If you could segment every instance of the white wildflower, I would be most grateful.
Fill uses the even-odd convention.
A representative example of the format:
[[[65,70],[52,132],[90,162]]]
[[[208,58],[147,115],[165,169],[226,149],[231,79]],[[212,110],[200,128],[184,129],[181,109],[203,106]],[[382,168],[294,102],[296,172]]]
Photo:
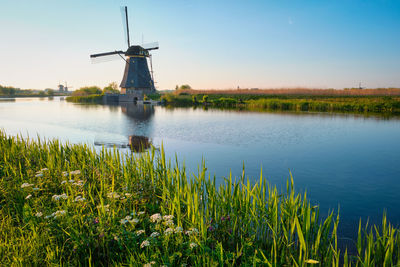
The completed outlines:
[[[53,195],[52,198],[53,201],[57,201],[63,199],[68,199],[68,196],[64,193],[60,195]]]
[[[139,222],[139,219],[135,218],[131,219],[133,220],[129,220],[130,223],[134,223],[135,224]]]
[[[142,248],[149,246],[150,246],[150,242],[147,240],[146,240],[142,242],[140,246]]]
[[[174,232],[175,231],[171,228],[168,228],[164,231],[164,235],[168,236],[169,235],[173,234]]]
[[[129,198],[130,197],[133,195],[129,193],[125,193],[125,196]]]
[[[102,205],[98,205],[97,208],[100,209],[104,208],[104,209],[107,213],[109,210],[109,206],[111,205],[108,204],[103,206]]]
[[[54,214],[50,214],[50,215],[45,216],[45,219],[48,219],[54,217]]]
[[[191,244],[189,245],[191,249],[196,248],[198,245],[197,244],[192,242],[193,243],[189,243]]]
[[[67,182],[72,183],[76,182],[74,181],[76,180],[71,179]]]
[[[44,214],[42,212],[38,212],[34,215],[37,217],[40,217]],[[47,217],[47,216],[46,215],[46,217]]]
[[[67,181],[65,180],[61,182],[61,185],[67,183]]]
[[[121,196],[117,193],[115,192],[111,192],[107,194],[108,199],[109,198],[113,198],[116,199],[120,197]]]
[[[151,263],[146,263],[148,264],[144,264],[143,267],[151,267],[152,266]]]
[[[36,177],[43,177],[43,173],[39,173],[34,176]]]
[[[40,172],[47,171],[48,171],[48,168],[42,168],[38,173]]]
[[[187,231],[185,231],[185,234],[190,236],[194,234],[195,235],[199,234],[199,232],[197,228],[191,228]]]
[[[159,236],[160,234],[158,232],[154,232],[149,236],[153,238],[154,238]]]
[[[137,236],[141,236],[140,235],[145,233],[145,230],[138,230],[135,232]]]
[[[34,184],[24,183],[21,185],[21,188],[31,187],[35,185]]]
[[[143,211],[139,212],[138,213],[139,216],[145,214],[145,212]]]
[[[163,218],[164,221],[169,221],[174,219],[174,216],[172,215],[164,215]]]
[[[133,217],[129,215],[124,218],[127,220],[131,220],[132,218]]]
[[[41,189],[36,187],[32,189],[34,190],[32,191],[39,191]]]
[[[72,183],[72,185],[77,186],[83,186],[84,185],[84,181],[83,180],[79,180],[79,181]]]
[[[30,194],[28,195],[27,195],[25,199],[29,199],[33,196]]]
[[[86,199],[81,196],[76,196],[78,197],[75,197],[74,201],[77,202],[82,202],[86,200]]]
[[[168,226],[174,226],[174,222],[171,220],[169,220],[165,222],[165,225]]]
[[[64,210],[60,210],[55,212],[52,214],[55,218],[62,216],[66,214],[66,211]]]
[[[151,217],[150,215],[150,219],[153,223],[156,222],[160,222],[162,219],[161,214],[157,213],[155,215],[154,213]]]
[[[183,228],[181,227],[176,227],[175,229],[175,233],[182,233],[183,232]]]
[[[70,174],[73,175],[79,175],[81,173],[80,170],[74,170],[76,171],[71,171]]]
[[[62,171],[62,175],[65,177],[69,175],[67,171],[64,171],[63,173]]]

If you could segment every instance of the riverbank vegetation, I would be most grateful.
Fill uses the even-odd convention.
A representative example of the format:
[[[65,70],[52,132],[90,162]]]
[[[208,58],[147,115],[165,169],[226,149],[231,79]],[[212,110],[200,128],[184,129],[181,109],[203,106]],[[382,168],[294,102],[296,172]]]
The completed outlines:
[[[261,111],[266,110],[316,111],[321,112],[346,112],[361,113],[370,112],[379,113],[400,114],[400,89],[390,89],[358,90],[360,95],[356,95],[355,90],[336,90],[330,94],[324,91],[307,89],[301,90],[294,90],[279,90],[275,91],[267,90],[246,90],[237,90],[237,92],[229,91],[226,92],[220,91],[211,92],[211,90],[205,91],[212,94],[207,94],[203,91],[191,90],[179,90],[173,93],[169,93],[162,95],[161,99],[168,105],[175,106],[191,106],[202,105],[214,107],[231,108],[240,108],[240,109]],[[329,92],[333,90],[325,90]],[[320,95],[315,94],[320,92]],[[364,94],[368,92],[371,94]]]
[[[52,89],[47,89],[43,91],[41,90],[23,89],[17,88],[10,86],[4,86],[0,85],[0,98],[3,97],[9,98],[22,97],[49,97],[57,95],[66,95],[63,93],[61,93]]]
[[[103,149],[99,152],[85,145],[61,144],[58,140],[46,141],[36,141],[7,136],[0,130],[0,257],[4,265],[70,265],[197,266],[312,266],[337,266],[341,263],[345,266],[388,266],[400,264],[400,232],[383,217],[382,226],[362,227],[361,221],[353,254],[339,250],[337,230],[339,226],[339,215],[332,212],[325,218],[320,218],[318,206],[311,205],[305,194],[295,193],[293,179],[288,180],[285,193],[268,184],[263,176],[255,183],[250,182],[243,171],[242,177],[234,178],[228,175],[223,183],[217,187],[215,178],[207,176],[204,164],[199,168],[198,173],[191,175],[177,162],[173,164],[166,159],[162,147],[160,153],[153,149],[146,153],[121,155],[119,151]]]
[[[117,83],[113,82],[107,86],[102,89],[100,87],[96,86],[90,86],[82,87],[79,89],[72,92],[72,95],[66,98],[66,101],[70,102],[79,103],[86,103],[99,104],[103,103],[103,95],[106,94],[120,94]]]

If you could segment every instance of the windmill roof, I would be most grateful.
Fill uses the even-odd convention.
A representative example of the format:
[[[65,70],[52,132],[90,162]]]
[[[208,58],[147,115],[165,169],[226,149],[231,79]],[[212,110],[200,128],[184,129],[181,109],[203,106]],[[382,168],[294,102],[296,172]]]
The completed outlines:
[[[148,55],[148,51],[142,47],[138,45],[133,45],[135,46],[130,46],[126,52],[125,54],[126,56],[135,55],[141,55],[146,56]]]

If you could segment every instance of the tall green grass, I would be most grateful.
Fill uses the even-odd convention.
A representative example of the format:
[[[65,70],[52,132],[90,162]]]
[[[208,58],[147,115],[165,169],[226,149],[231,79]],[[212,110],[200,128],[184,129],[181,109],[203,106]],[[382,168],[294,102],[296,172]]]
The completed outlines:
[[[103,101],[103,94],[95,94],[95,95],[77,96],[68,96],[66,99],[67,102],[82,103],[97,103],[95,104],[102,103]]]
[[[230,94],[222,95],[216,94],[204,95],[200,94],[196,95],[190,95],[186,93],[181,93],[181,95],[175,94],[166,94],[161,97],[168,105],[177,106],[190,106],[202,104],[209,106],[228,108],[236,108],[252,110],[284,110],[297,111],[342,112],[365,113],[371,112],[375,113],[400,114],[400,98],[396,96],[323,96],[304,95],[302,96],[292,95],[250,95]],[[207,96],[207,101],[197,101]]]
[[[365,97],[361,98],[337,98],[315,99],[264,99],[250,100],[246,102],[246,106],[250,108],[258,108],[276,110],[285,110],[308,111],[333,111],[356,112],[366,112],[389,113],[400,113],[400,100],[389,97],[368,98]]]
[[[382,227],[360,227],[356,254],[351,255],[338,249],[338,239],[339,215],[332,212],[325,218],[320,218],[318,206],[312,206],[305,194],[296,194],[292,177],[287,183],[286,192],[280,192],[274,187],[270,186],[262,175],[256,183],[251,183],[243,171],[242,177],[233,178],[230,174],[221,185],[217,186],[214,177],[207,176],[204,162],[196,174],[190,174],[176,160],[173,164],[166,159],[162,149],[158,153],[155,149],[139,155],[121,154],[116,150],[103,149],[99,152],[85,145],[61,144],[58,140],[46,141],[37,141],[8,136],[0,131],[0,257],[2,265],[73,265],[83,265],[182,266],[293,266],[336,266],[340,264],[358,266],[386,266],[399,264],[400,245],[400,232],[388,223],[384,215]]]

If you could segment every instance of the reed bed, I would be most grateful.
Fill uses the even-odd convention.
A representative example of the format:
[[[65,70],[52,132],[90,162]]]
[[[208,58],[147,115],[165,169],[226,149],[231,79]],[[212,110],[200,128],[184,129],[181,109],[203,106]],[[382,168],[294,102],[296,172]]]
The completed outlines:
[[[103,149],[99,152],[85,145],[62,144],[57,140],[34,140],[8,136],[0,130],[0,257],[2,265],[33,266],[57,265],[118,266],[293,266],[386,266],[400,264],[400,232],[383,218],[382,226],[362,227],[360,222],[356,254],[351,255],[338,249],[338,239],[339,215],[332,212],[325,218],[319,217],[319,207],[311,205],[306,195],[295,193],[293,178],[287,181],[286,192],[280,192],[274,187],[269,185],[261,173],[258,182],[252,183],[243,172],[241,177],[233,178],[230,174],[221,185],[217,186],[214,177],[207,176],[205,165],[201,164],[196,174],[189,174],[177,159],[173,163],[165,158],[164,152],[153,149],[141,154],[122,154],[116,150]]]
[[[209,95],[275,95],[295,95],[318,96],[400,96],[400,88],[380,88],[360,89],[356,88],[336,89],[322,89],[300,88],[278,88],[274,89],[235,89],[221,90],[217,89],[195,90],[178,90],[175,92],[179,94],[202,95],[206,94]]]
[[[167,105],[178,106],[190,106],[203,105],[215,107],[230,108],[236,108],[259,111],[270,110],[310,111],[327,112],[340,112],[367,113],[371,112],[375,113],[400,114],[400,97],[392,96],[343,96],[339,97],[303,95],[304,96],[294,95],[238,95],[240,94],[224,95],[215,94],[209,95],[191,95],[182,93],[180,94],[167,94],[163,95],[162,99]],[[206,101],[203,100],[205,97]]]
[[[398,98],[384,97],[386,98],[351,98],[339,99],[335,98],[317,99],[260,99],[247,101],[245,106],[251,109],[257,108],[259,109],[282,110],[311,111],[319,111],[323,112],[330,111],[353,112],[359,113],[360,112],[392,113],[396,114],[400,113],[400,99]]]
[[[81,103],[102,103],[103,101],[103,94],[96,94],[94,95],[89,95],[83,96],[85,95],[79,96],[80,95],[74,96],[70,96],[66,97],[66,101],[68,102]]]

